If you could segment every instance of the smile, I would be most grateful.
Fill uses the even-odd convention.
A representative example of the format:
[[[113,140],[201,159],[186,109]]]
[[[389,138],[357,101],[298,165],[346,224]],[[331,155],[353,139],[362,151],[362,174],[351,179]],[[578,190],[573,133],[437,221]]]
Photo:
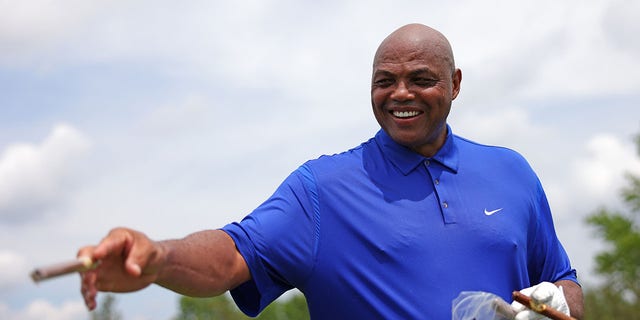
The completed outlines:
[[[392,111],[393,116],[397,117],[398,118],[409,118],[414,117],[422,113],[419,111]]]

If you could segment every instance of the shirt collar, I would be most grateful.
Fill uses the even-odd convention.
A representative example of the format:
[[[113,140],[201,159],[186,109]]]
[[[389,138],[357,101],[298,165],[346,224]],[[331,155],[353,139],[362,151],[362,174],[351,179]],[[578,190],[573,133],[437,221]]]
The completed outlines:
[[[449,125],[447,125],[447,136],[444,144],[433,157],[429,158],[423,156],[413,151],[408,148],[397,143],[383,130],[379,130],[375,137],[376,141],[381,147],[386,157],[406,176],[426,160],[438,162],[456,174],[458,167],[458,149],[455,144],[455,140]]]

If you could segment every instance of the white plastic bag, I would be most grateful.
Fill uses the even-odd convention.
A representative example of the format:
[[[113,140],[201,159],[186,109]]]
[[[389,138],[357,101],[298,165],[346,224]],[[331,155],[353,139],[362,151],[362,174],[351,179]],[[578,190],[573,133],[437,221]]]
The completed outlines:
[[[452,320],[502,320],[513,319],[516,313],[507,302],[495,294],[479,291],[463,291],[452,302]]]

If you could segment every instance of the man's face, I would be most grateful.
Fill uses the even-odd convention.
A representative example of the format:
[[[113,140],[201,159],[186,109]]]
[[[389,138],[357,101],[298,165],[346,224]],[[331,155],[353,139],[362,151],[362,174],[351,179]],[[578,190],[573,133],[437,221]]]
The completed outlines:
[[[394,141],[428,157],[433,156],[443,144],[446,138],[446,120],[450,110],[452,101],[457,96],[460,86],[461,72],[453,69],[452,63],[440,55],[432,54],[433,50],[426,50],[411,44],[396,43],[394,46],[388,45],[377,54],[374,64],[371,91],[372,105],[375,117],[380,125]]]

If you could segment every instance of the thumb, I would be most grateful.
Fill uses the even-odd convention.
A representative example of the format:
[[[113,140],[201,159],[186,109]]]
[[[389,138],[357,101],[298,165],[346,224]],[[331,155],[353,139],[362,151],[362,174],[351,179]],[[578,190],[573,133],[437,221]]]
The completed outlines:
[[[129,258],[125,263],[125,270],[131,275],[135,277],[139,277],[142,273],[142,269],[138,263]]]
[[[151,240],[144,234],[139,232],[134,234],[133,245],[131,246],[125,262],[125,269],[131,276],[138,277],[155,273],[157,268],[159,252],[161,251],[160,245],[156,242]]]
[[[537,287],[531,294],[531,298],[535,300],[535,301],[539,303],[543,303],[547,304],[550,303],[554,296],[559,290],[557,286],[551,283],[547,282],[541,282]]]

